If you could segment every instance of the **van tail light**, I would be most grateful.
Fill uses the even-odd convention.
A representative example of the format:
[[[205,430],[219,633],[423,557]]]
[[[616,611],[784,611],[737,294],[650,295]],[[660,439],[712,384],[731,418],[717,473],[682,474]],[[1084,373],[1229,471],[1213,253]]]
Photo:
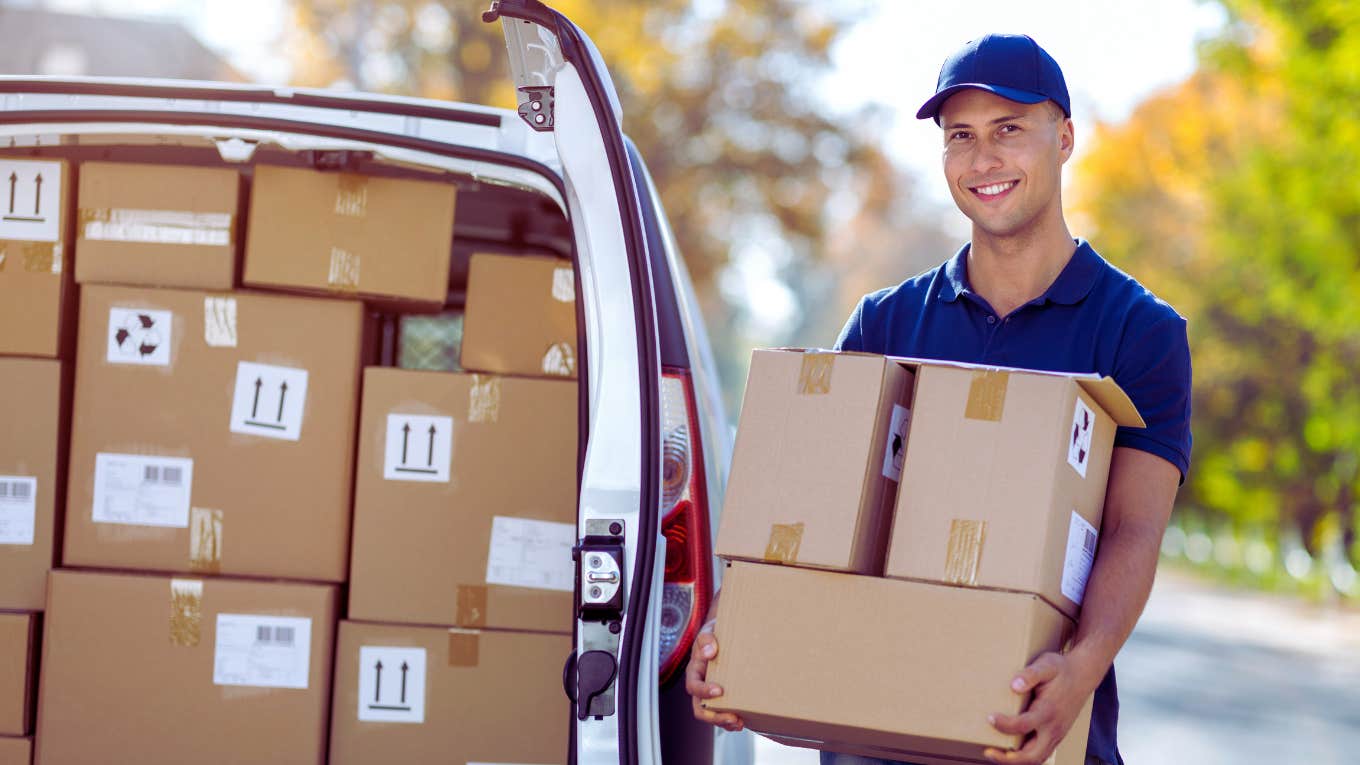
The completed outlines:
[[[660,628],[660,683],[666,684],[684,664],[712,599],[711,548],[703,454],[695,407],[692,381],[687,370],[666,367],[663,371],[661,400],[662,448],[662,472],[661,527],[666,539],[666,553]]]

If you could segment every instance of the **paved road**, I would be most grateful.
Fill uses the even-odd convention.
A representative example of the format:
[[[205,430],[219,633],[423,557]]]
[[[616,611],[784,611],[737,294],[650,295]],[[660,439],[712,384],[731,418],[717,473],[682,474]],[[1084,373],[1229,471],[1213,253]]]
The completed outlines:
[[[1300,605],[1288,600],[1223,590],[1173,571],[1163,570],[1139,626],[1117,661],[1122,705],[1121,748],[1128,765],[1352,765],[1360,764],[1360,613]],[[814,751],[788,749],[759,738],[755,745],[756,765],[817,765]]]

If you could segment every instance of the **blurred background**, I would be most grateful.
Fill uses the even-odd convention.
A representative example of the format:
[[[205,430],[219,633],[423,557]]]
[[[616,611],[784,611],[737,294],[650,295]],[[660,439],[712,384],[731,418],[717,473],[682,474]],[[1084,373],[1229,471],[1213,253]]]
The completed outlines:
[[[626,127],[650,166],[699,292],[735,420],[752,346],[829,346],[858,297],[946,260],[969,235],[939,175],[939,129],[912,116],[932,90],[939,64],[957,45],[988,30],[1030,33],[1063,64],[1073,96],[1078,152],[1067,168],[1066,206],[1072,230],[1179,309],[1188,319],[1195,366],[1194,456],[1163,551],[1165,558],[1149,610],[1120,660],[1123,752],[1130,763],[1355,763],[1360,756],[1360,540],[1360,385],[1360,4],[1346,0],[1106,0],[1065,3],[766,0],[558,0],[552,3],[594,37],[621,91]],[[481,0],[0,0],[0,73],[151,76],[358,89],[513,107],[500,27],[480,23]],[[760,743],[762,761],[815,762],[815,754]]]

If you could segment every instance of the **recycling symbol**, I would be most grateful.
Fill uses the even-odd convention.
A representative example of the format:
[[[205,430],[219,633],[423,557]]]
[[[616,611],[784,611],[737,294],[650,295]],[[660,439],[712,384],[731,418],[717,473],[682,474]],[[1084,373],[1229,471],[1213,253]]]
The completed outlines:
[[[172,315],[170,311],[135,308],[111,307],[109,315],[107,360],[111,363],[130,364],[167,365],[170,361],[170,351]]]
[[[115,330],[114,341],[122,354],[146,358],[155,353],[164,343],[164,338],[154,317],[146,313],[136,313],[127,317],[122,325]]]

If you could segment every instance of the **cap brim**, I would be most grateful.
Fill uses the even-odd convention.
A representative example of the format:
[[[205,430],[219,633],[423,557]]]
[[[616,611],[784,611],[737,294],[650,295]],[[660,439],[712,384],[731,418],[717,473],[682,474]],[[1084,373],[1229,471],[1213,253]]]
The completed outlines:
[[[962,90],[971,89],[977,89],[987,91],[1012,101],[1025,104],[1034,104],[1049,100],[1048,96],[1018,89],[981,83],[961,83],[949,87],[937,93],[922,105],[916,115],[917,119],[938,119],[939,111],[945,101]]]

